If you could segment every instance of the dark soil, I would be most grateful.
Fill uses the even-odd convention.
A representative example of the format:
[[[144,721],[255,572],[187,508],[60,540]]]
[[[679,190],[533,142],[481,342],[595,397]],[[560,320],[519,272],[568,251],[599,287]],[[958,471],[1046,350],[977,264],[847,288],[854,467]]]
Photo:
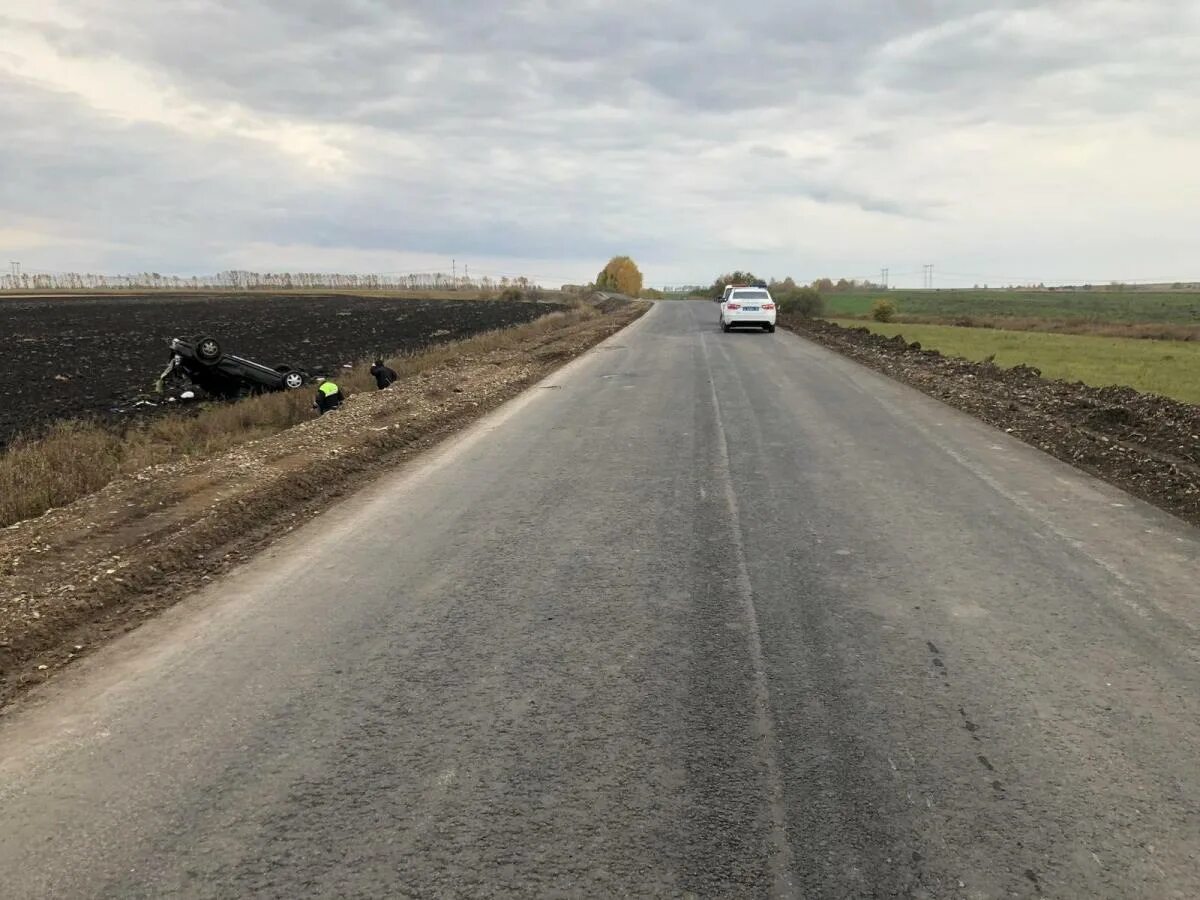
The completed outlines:
[[[338,295],[173,295],[157,294],[89,297],[0,299],[0,375],[10,399],[0,406],[0,447],[16,435],[64,418],[126,419],[133,400],[149,392],[169,358],[167,343],[171,337],[210,334],[218,338],[227,351],[273,366],[285,364],[312,372],[331,371],[375,353],[391,355],[531,320],[557,307],[525,302],[400,299]]]
[[[973,415],[1061,459],[1111,483],[1194,524],[1200,525],[1200,407],[1122,387],[1099,388],[1043,378],[1036,368],[1024,366],[1006,369],[990,364],[945,357],[935,350],[926,350],[900,336],[888,338],[863,328],[849,329],[818,320],[789,317],[781,324]]]

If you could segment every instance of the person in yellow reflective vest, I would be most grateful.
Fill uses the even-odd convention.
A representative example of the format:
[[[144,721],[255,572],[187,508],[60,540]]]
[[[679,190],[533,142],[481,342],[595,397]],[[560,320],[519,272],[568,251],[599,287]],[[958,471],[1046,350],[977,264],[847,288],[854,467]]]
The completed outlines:
[[[318,384],[315,405],[322,415],[330,410],[335,409],[342,404],[344,398],[337,384],[331,380],[325,379]]]

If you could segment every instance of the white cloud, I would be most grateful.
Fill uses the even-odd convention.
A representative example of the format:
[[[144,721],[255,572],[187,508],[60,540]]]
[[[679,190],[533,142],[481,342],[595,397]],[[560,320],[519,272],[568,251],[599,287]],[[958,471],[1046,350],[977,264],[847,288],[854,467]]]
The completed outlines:
[[[39,33],[35,24],[0,23],[0,42],[7,48],[0,58],[0,77],[27,82],[37,88],[72,96],[92,110],[123,121],[163,126],[199,141],[230,137],[262,142],[307,167],[334,172],[346,163],[346,154],[335,142],[328,126],[260,114],[242,104],[230,101],[217,104],[198,102],[176,87],[164,74],[115,55],[82,56],[61,51]]]
[[[11,0],[0,17],[1,217],[9,224],[0,240],[31,267],[207,271],[229,264],[266,268],[441,268],[452,258],[564,280],[590,277],[610,253],[630,252],[655,282],[702,280],[733,266],[804,277],[911,270],[930,260],[967,282],[995,273],[1055,279],[1198,276],[1185,236],[1199,225],[1191,159],[1200,156],[1199,7],[1189,0],[1055,0],[991,3],[939,0],[918,4],[776,0],[695,5],[677,0],[406,2],[281,0]]]

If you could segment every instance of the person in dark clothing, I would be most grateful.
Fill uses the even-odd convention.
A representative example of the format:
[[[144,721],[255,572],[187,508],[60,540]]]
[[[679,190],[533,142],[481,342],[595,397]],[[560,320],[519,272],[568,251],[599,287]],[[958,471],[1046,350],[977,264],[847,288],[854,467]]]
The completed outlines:
[[[378,389],[382,390],[388,387],[398,379],[397,373],[392,369],[384,364],[383,359],[376,359],[370,370],[371,375],[375,378]]]
[[[327,412],[340,406],[344,398],[337,384],[330,380],[323,380],[317,388],[315,405],[322,415]]]

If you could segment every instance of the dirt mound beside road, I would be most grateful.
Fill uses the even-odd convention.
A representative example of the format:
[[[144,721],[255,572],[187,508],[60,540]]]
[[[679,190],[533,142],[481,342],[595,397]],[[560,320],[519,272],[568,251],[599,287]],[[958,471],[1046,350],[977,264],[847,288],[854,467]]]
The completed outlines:
[[[1043,378],[1037,369],[1024,365],[1006,369],[990,364],[945,357],[935,350],[927,350],[898,336],[889,338],[862,328],[849,329],[818,320],[788,317],[780,324],[976,416],[1057,457],[1107,481],[1194,524],[1200,525],[1200,407],[1122,387],[1099,388]]]

